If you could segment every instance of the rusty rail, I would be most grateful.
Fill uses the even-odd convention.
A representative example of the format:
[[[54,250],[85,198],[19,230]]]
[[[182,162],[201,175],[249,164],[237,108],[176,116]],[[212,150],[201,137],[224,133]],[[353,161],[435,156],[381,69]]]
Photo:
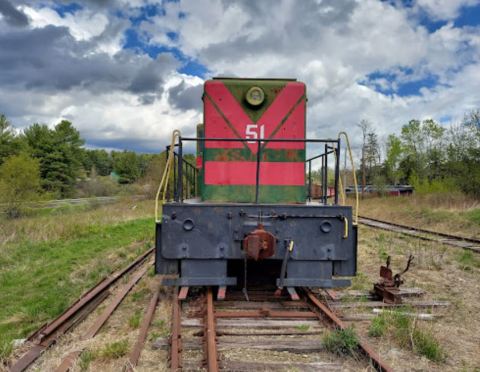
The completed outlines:
[[[102,327],[137,282],[143,277],[151,266],[152,263],[147,265],[135,274],[126,285],[123,286],[109,305],[81,337],[81,340],[87,340],[94,337]],[[82,353],[83,349],[74,351],[67,355],[56,370],[56,372],[65,372],[70,370],[76,360]]]
[[[399,233],[427,241],[432,241],[447,245],[465,249],[478,253],[480,253],[480,239],[471,238],[433,231],[400,224],[362,216],[359,216],[359,221],[360,223],[370,227]]]
[[[108,294],[108,289],[121,278],[139,265],[153,253],[154,249],[152,248],[142,254],[131,263],[123,269],[114,273],[100,282],[85,293],[67,309],[55,319],[46,325],[40,328],[26,339],[34,344],[27,352],[10,367],[10,371],[15,372],[22,372],[29,366],[48,348],[62,335],[93,311],[97,306]]]
[[[159,294],[161,282],[160,280],[155,286],[152,297],[148,306],[145,311],[139,333],[137,340],[130,354],[128,363],[127,370],[133,371],[137,364],[139,359],[147,337],[149,327],[154,316],[157,305],[159,298]]]
[[[213,296],[211,287],[209,287],[207,291],[207,303],[205,329],[206,346],[207,366],[209,372],[215,372],[219,370],[218,364],[218,360],[216,340],[216,329],[214,308],[213,301]]]
[[[170,358],[171,370],[174,371],[181,370],[182,366],[181,360],[182,362],[181,352],[182,348],[181,343],[181,322],[180,305],[178,295],[178,290],[176,287],[174,290],[172,309],[171,338],[170,341],[171,346],[170,351]]]
[[[325,318],[336,327],[340,329],[345,329],[346,325],[340,320],[336,314],[331,311],[329,307],[320,301],[310,290],[305,288],[304,291],[308,299],[314,305],[316,309],[320,310],[318,317],[321,321]],[[359,345],[362,352],[370,359],[372,364],[378,371],[387,372],[393,372],[393,369],[384,362],[380,357],[373,349],[365,340],[360,340]]]

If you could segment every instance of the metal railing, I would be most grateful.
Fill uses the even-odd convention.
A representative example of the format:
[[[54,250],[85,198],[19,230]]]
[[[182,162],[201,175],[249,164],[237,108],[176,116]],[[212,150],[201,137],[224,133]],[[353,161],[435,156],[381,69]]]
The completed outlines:
[[[312,162],[320,158],[322,162],[321,175],[322,195],[320,199],[323,203],[327,203],[329,197],[328,193],[329,155],[334,155],[334,203],[338,205],[338,196],[340,165],[340,148],[341,144],[340,139],[264,139],[242,138],[209,138],[179,137],[178,142],[174,145],[176,149],[174,162],[174,188],[173,192],[175,201],[182,202],[186,198],[197,195],[198,187],[197,182],[198,170],[195,166],[184,159],[183,154],[183,146],[184,142],[201,142],[202,153],[204,151],[206,142],[234,142],[245,143],[257,143],[255,185],[255,203],[259,204],[259,198],[260,176],[262,160],[262,153],[269,142],[317,144],[321,143],[325,144],[323,152],[306,160],[305,163],[308,164],[308,171],[307,200],[312,201]],[[167,151],[171,148],[167,145]],[[204,163],[201,168],[204,169]],[[202,162],[205,161],[203,156]]]

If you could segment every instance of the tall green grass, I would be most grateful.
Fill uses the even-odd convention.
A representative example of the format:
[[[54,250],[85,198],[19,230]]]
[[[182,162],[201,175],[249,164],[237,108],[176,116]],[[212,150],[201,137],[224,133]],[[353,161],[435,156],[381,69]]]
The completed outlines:
[[[111,225],[97,225],[83,226],[81,234],[71,239],[62,239],[34,242],[28,240],[1,247],[0,264],[0,340],[0,358],[6,357],[11,350],[10,344],[13,339],[23,338],[42,324],[50,320],[59,314],[75,299],[83,292],[111,272],[126,264],[153,243],[154,225],[152,218],[144,218]]]

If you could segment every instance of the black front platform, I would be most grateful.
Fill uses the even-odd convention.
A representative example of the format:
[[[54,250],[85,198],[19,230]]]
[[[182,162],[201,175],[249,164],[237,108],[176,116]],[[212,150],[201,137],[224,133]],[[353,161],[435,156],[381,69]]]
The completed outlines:
[[[177,279],[165,279],[163,284],[183,286],[229,286],[243,283],[244,277],[238,275],[239,270],[231,270],[233,262],[243,265],[245,261],[245,254],[242,248],[242,242],[245,236],[257,228],[259,223],[277,239],[275,253],[264,261],[278,260],[278,272],[265,269],[265,281],[272,281],[285,286],[300,286],[330,288],[349,286],[350,280],[342,278],[356,275],[356,266],[357,228],[352,223],[352,208],[347,206],[302,205],[232,204],[208,204],[168,203],[163,206],[163,218],[156,228],[156,273],[161,274],[177,274]],[[286,274],[280,284],[280,266],[286,259]],[[291,241],[295,242],[293,250],[286,255],[286,251]],[[261,269],[262,261],[256,261],[254,266]],[[247,260],[247,278],[249,264]]]

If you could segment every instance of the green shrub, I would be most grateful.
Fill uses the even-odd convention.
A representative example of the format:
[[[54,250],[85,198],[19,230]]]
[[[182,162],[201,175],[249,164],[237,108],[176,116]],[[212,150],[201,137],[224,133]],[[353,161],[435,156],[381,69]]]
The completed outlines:
[[[39,161],[31,158],[25,154],[8,157],[5,162],[0,167],[0,207],[9,218],[16,218],[20,216],[24,213],[26,207],[25,203],[38,200],[40,188],[40,178]]]
[[[323,342],[326,349],[330,352],[339,355],[353,355],[357,349],[359,341],[357,336],[352,326],[344,329],[337,329],[327,334],[323,338]]]

